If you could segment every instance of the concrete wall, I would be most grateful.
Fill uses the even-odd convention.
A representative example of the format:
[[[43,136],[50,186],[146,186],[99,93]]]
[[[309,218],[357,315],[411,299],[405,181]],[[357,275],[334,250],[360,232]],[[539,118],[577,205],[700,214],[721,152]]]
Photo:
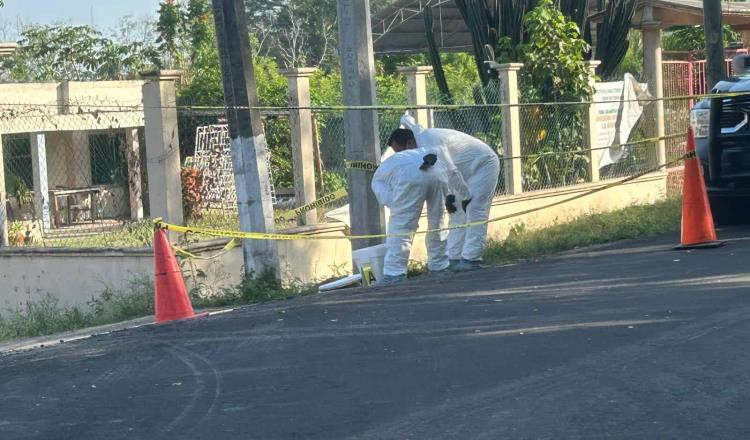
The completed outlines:
[[[12,248],[8,250],[0,250],[0,308],[15,305],[48,293],[58,296],[64,303],[81,305],[100,293],[108,286],[123,288],[135,277],[152,277],[152,255],[150,249],[119,250],[73,250]],[[667,173],[655,173],[624,185],[611,188],[575,201],[490,224],[490,236],[495,239],[504,239],[513,226],[523,222],[530,229],[570,220],[586,213],[603,212],[638,204],[652,203],[665,197]],[[278,242],[282,274],[287,283],[310,283],[344,275],[351,272],[351,246],[348,240],[301,240]],[[241,281],[242,253],[239,247],[215,259],[186,261],[183,265],[186,282],[190,285],[197,283],[209,289],[208,294],[235,286]],[[593,189],[602,187],[610,181],[553,190],[525,193],[521,195],[496,198],[490,216],[495,217],[512,214],[558,202]],[[326,224],[299,228],[292,232],[306,235],[344,235],[344,224]],[[220,254],[225,242],[213,242],[191,248],[192,252],[207,256]],[[425,254],[423,234],[415,240],[412,259],[423,259]],[[206,278],[197,277],[200,272],[206,273]]]
[[[92,130],[107,130],[115,128],[140,127],[144,125],[142,108],[132,108],[142,106],[142,89],[143,81],[99,81],[95,82],[27,83],[10,83],[0,84],[0,94],[3,104],[0,112],[6,116],[0,119],[0,133],[6,134],[17,133]],[[97,111],[98,106],[106,106],[106,112]]]
[[[2,83],[0,86],[0,95],[4,104],[55,105],[58,103],[58,89],[59,83]]]
[[[69,82],[29,83],[0,83],[0,94],[3,98],[3,104],[25,104],[48,105],[63,104],[66,100],[72,104],[105,104],[109,105],[118,104],[125,106],[141,105],[141,88],[144,81],[99,81],[77,82]]]
[[[153,255],[151,249],[75,249],[9,248],[0,250],[0,309],[21,306],[30,300],[37,300],[47,294],[51,294],[59,298],[63,304],[85,306],[88,301],[102,293],[106,288],[127,289],[130,282],[136,279],[153,277]],[[341,276],[351,272],[351,248],[348,240],[312,241],[284,242],[279,245],[282,274],[289,284],[306,284]],[[241,247],[236,248],[227,253],[221,252],[226,241],[216,241],[189,248],[191,252],[204,256],[222,255],[212,260],[183,260],[184,276],[189,289],[198,283],[207,294],[220,293],[222,289],[236,287],[241,282],[243,261]],[[305,227],[295,231],[304,235],[321,234],[343,236],[344,226],[340,224]],[[203,272],[207,277],[199,276]]]
[[[492,239],[501,240],[507,236],[512,227],[522,223],[530,230],[558,223],[563,223],[589,213],[606,212],[639,204],[647,204],[662,200],[666,197],[667,173],[659,172],[644,177],[623,185],[610,188],[588,196],[550,208],[509,218],[489,225],[488,234]],[[551,190],[529,192],[514,196],[497,197],[494,201],[489,218],[510,215],[552,204],[609,184],[616,181],[604,181]],[[412,253],[412,259],[421,260],[425,259],[424,234],[416,237]],[[424,217],[420,223],[420,228],[426,228],[426,220]]]
[[[69,181],[71,174],[70,169],[72,164],[80,165],[82,161],[77,161],[71,152],[72,146],[71,137],[69,132],[52,132],[46,134],[46,143],[48,178],[48,188],[53,189],[61,186],[66,187],[72,186]]]
[[[52,294],[68,305],[85,305],[88,301],[102,293],[107,287],[126,288],[130,280],[150,274],[153,270],[150,250],[88,250],[66,249],[15,249],[0,251],[0,309],[21,306],[30,300],[36,300],[47,294]]]
[[[144,81],[96,81],[94,82],[68,82],[68,98],[71,105],[78,103],[93,105],[100,104],[130,106],[142,106],[141,94]]]

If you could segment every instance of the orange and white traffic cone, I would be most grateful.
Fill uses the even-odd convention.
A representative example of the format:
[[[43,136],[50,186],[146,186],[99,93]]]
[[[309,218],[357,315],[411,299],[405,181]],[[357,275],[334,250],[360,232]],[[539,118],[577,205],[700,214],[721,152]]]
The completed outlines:
[[[721,246],[725,243],[717,240],[716,233],[702,170],[699,160],[695,155],[695,141],[692,128],[688,128],[686,153],[693,154],[685,161],[684,170],[683,199],[681,233],[681,245],[675,249],[687,249],[710,248]]]
[[[190,302],[180,268],[172,251],[165,231],[156,228],[153,242],[154,258],[155,315],[155,323],[162,323],[182,319],[191,318],[196,316]]]

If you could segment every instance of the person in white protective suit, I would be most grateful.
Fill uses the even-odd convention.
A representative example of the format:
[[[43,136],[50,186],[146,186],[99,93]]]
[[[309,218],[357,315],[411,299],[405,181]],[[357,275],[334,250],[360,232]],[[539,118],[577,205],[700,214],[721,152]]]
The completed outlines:
[[[428,218],[428,229],[439,229],[443,219],[443,207],[446,183],[443,177],[446,173],[441,164],[436,164],[434,154],[426,154],[415,148],[414,138],[410,130],[399,129],[393,132],[389,144],[395,153],[382,162],[373,176],[372,189],[381,204],[389,208],[390,212],[387,230],[386,247],[382,284],[391,284],[405,280],[413,238],[412,234],[416,232],[423,208],[426,203]],[[443,272],[449,267],[446,251],[447,242],[439,231],[426,234],[426,245],[428,256],[428,267],[431,272]]]
[[[439,157],[438,162],[443,162],[448,173],[449,185],[449,193],[446,197],[446,208],[450,215],[450,227],[476,223],[480,224],[464,228],[451,229],[448,238],[448,253],[452,269],[456,271],[472,270],[479,267],[487,240],[487,225],[492,201],[496,192],[500,171],[500,161],[495,151],[485,143],[474,137],[456,130],[433,128],[424,129],[410,116],[406,115],[401,118],[401,124],[411,130],[415,135],[417,146],[426,153],[435,153]],[[457,206],[457,200],[461,200],[461,207]],[[461,178],[455,176],[456,170]]]

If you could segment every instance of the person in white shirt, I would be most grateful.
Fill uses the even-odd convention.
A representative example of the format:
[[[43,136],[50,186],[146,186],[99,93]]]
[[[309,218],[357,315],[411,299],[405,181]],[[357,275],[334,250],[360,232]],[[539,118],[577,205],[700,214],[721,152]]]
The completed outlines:
[[[398,129],[393,132],[388,145],[396,152],[382,162],[374,174],[371,187],[381,205],[388,207],[390,212],[387,230],[386,249],[382,284],[391,284],[405,280],[413,236],[417,230],[423,207],[427,205],[428,229],[440,229],[443,219],[445,190],[447,182],[445,178],[446,170],[437,162],[434,154],[426,154],[415,148],[414,137],[410,130]],[[446,251],[447,242],[441,232],[430,232],[425,237],[428,256],[428,267],[431,272],[442,272],[450,267]]]
[[[500,171],[500,160],[495,151],[485,143],[474,137],[456,130],[433,128],[423,129],[411,116],[405,115],[401,120],[402,125],[408,127],[414,134],[417,147],[425,153],[437,154],[438,162],[444,162],[442,169],[447,171],[446,179],[449,183],[449,193],[446,198],[446,207],[450,215],[450,227],[476,223],[481,224],[465,228],[451,229],[448,238],[448,253],[452,269],[458,271],[472,270],[479,267],[487,240],[487,225],[492,201],[496,192]]]

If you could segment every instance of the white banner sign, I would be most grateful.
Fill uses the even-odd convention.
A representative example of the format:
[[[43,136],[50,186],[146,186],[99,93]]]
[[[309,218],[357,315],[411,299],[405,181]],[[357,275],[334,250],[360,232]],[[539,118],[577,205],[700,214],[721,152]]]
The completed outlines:
[[[624,80],[616,82],[597,83],[595,96],[598,131],[597,148],[625,144],[629,139],[632,130],[641,116],[645,104],[644,100],[649,98],[646,84],[639,84],[631,74],[625,74]],[[624,157],[626,151],[624,147],[617,146],[598,151],[599,163],[600,168],[615,163]]]

